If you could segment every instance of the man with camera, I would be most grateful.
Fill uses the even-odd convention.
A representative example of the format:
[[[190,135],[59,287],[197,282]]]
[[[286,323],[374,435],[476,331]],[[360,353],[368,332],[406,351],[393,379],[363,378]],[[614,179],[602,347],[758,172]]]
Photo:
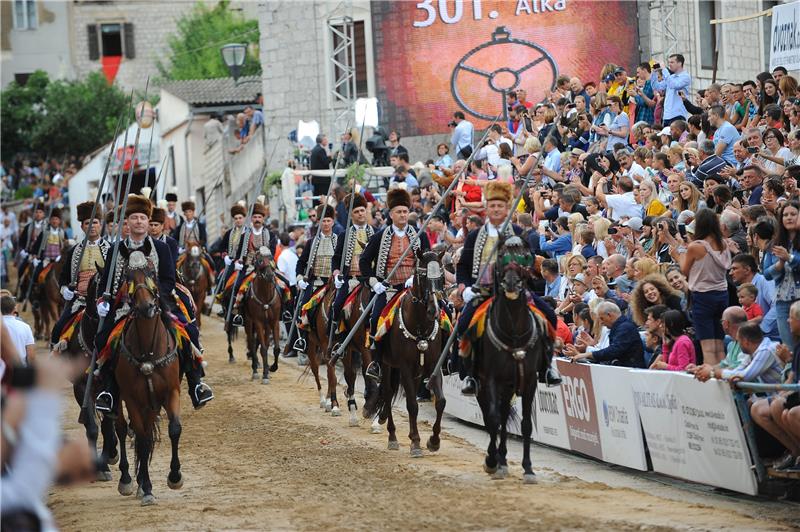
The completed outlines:
[[[453,115],[453,120],[447,126],[453,128],[453,132],[451,136],[451,142],[453,149],[459,159],[466,159],[472,154],[473,148],[473,138],[474,128],[473,124],[465,119],[465,114],[461,111],[456,111]]]
[[[685,58],[680,54],[671,54],[668,59],[668,68],[663,68],[657,63],[653,65],[653,71],[650,78],[653,89],[665,92],[663,123],[666,127],[675,120],[685,120],[688,114],[679,92],[689,92],[692,77],[684,69]]]

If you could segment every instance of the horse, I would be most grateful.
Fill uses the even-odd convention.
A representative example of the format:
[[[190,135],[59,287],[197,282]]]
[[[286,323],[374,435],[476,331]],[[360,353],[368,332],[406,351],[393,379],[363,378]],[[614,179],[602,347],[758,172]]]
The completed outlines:
[[[168,487],[179,490],[183,484],[178,448],[182,428],[180,418],[180,387],[181,377],[178,358],[178,342],[176,336],[163,320],[158,287],[153,266],[145,258],[149,250],[128,252],[123,246],[119,250],[128,261],[127,281],[129,288],[130,314],[126,317],[119,344],[119,354],[115,370],[121,400],[118,409],[117,435],[120,441],[120,466],[121,476],[118,489],[121,495],[130,495],[133,491],[125,445],[127,430],[121,406],[124,401],[135,437],[137,482],[142,506],[155,504],[149,472],[149,464],[158,434],[157,418],[164,407],[169,420],[169,434],[172,450]]]
[[[366,344],[368,324],[365,320],[356,331],[340,359],[342,363],[346,387],[347,402],[349,414],[349,426],[355,426],[359,424],[357,414],[357,405],[355,397],[355,388],[357,376],[356,372],[359,364],[364,377],[365,387],[364,394],[365,400],[375,393],[377,388],[375,382],[365,376],[365,372],[372,360],[371,352]],[[371,297],[371,293],[365,283],[359,284],[358,300],[354,302],[349,316],[342,315],[341,319],[347,331],[353,330]],[[335,399],[335,390],[336,382],[335,373],[331,373],[331,368],[335,369],[336,360],[328,356],[328,380],[329,394],[332,404]],[[380,425],[372,428],[380,433]],[[335,350],[338,346],[334,346],[331,351]]]
[[[96,301],[101,270],[96,266],[98,272],[92,276],[88,284],[85,306],[81,317],[77,324],[74,332],[61,351],[71,358],[82,363],[82,370],[77,378],[72,381],[74,398],[81,407],[87,382],[86,373],[90,365],[90,359],[99,322],[95,301]],[[119,455],[117,451],[117,437],[115,431],[113,418],[107,415],[103,415],[100,422],[100,432],[103,436],[103,444],[98,465],[97,480],[108,481],[112,479],[109,466],[118,463]],[[86,419],[81,418],[79,422],[84,425],[88,440],[94,444],[97,440],[97,428]]]
[[[52,266],[47,272],[44,279],[40,284],[37,279],[33,279],[34,285],[31,294],[31,300],[34,319],[34,326],[35,338],[41,339],[46,337],[46,332],[52,330],[52,325],[57,321],[63,307],[64,302],[60,292],[58,281],[61,270],[64,266],[62,260],[50,262]],[[62,249],[62,254],[66,254],[66,249]]]
[[[527,484],[536,483],[536,478],[531,466],[530,451],[532,428],[532,407],[538,382],[537,371],[546,371],[552,346],[545,318],[529,309],[526,289],[532,257],[519,237],[511,237],[504,243],[498,256],[494,274],[494,297],[486,313],[485,333],[472,344],[475,370],[478,383],[477,398],[490,439],[483,469],[495,479],[505,478],[508,474],[506,455],[507,426],[512,416],[512,398],[516,395],[521,398],[522,408],[523,462],[523,481]]]
[[[417,251],[417,260],[412,287],[402,295],[396,317],[378,349],[384,349],[381,366],[382,379],[376,394],[368,400],[364,410],[364,417],[371,417],[377,413],[381,423],[387,420],[388,447],[391,451],[399,449],[392,413],[392,403],[402,384],[409,416],[411,448],[410,453],[414,458],[423,456],[417,424],[418,406],[416,395],[423,377],[431,374],[444,344],[443,333],[440,328],[440,309],[437,294],[442,288],[443,275],[437,253],[430,251]],[[442,376],[439,372],[430,383],[435,402],[436,420],[433,426],[433,433],[426,445],[429,451],[439,451],[441,422],[446,403],[442,387]]]
[[[280,349],[279,345],[282,307],[281,291],[277,284],[275,273],[271,263],[273,257],[268,247],[264,246],[259,249],[255,262],[255,273],[242,302],[242,314],[244,319],[247,342],[248,355],[251,359],[252,375],[253,380],[258,379],[258,353],[259,347],[263,363],[262,384],[269,384],[269,373],[277,371]],[[274,363],[268,367],[268,350],[271,340],[273,344]]]
[[[327,369],[328,386],[327,391],[323,390],[319,376],[319,368],[322,363],[327,361],[329,338],[329,328],[334,325],[330,323],[330,318],[336,291],[334,287],[333,279],[330,279],[323,299],[313,311],[308,328],[306,354],[308,358],[308,367],[313,374],[320,398],[320,407],[334,416],[340,416],[341,412],[336,395],[336,387],[337,379],[334,365],[326,365]]]
[[[185,283],[185,285],[189,290],[195,303],[197,326],[201,327],[201,319],[206,303],[205,298],[209,288],[211,281],[207,270],[202,263],[202,250],[198,243],[192,243],[184,253],[180,267],[180,272]]]

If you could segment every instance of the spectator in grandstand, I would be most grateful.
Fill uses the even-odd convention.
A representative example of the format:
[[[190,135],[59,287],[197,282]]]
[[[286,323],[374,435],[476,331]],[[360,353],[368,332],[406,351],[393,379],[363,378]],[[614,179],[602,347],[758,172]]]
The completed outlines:
[[[631,293],[630,302],[632,318],[637,325],[642,326],[646,320],[646,309],[652,306],[662,305],[671,310],[675,310],[682,312],[680,293],[669,285],[665,277],[659,273],[651,273],[638,282]]]
[[[643,367],[643,345],[635,324],[622,315],[620,308],[614,303],[607,301],[601,301],[596,308],[597,319],[609,330],[609,345],[605,348],[590,352],[580,353],[575,346],[565,346],[564,351],[565,355],[575,360],[587,359],[602,364],[639,368]]]
[[[776,306],[778,326],[782,342],[793,349],[795,341],[788,328],[789,306],[800,298],[800,231],[798,225],[800,210],[800,202],[793,200],[782,205],[778,211],[778,230],[770,252],[765,254],[763,269],[765,279],[774,281],[776,288]],[[756,228],[762,223],[758,222]]]
[[[749,322],[740,326],[736,337],[743,353],[750,356],[741,358],[740,364],[736,368],[726,369],[706,363],[693,369],[696,378],[704,382],[712,378],[721,379],[731,381],[741,380],[745,382],[755,382],[771,384],[779,383],[783,367],[777,356],[777,348],[780,344],[764,336],[758,324]]]
[[[678,310],[668,310],[663,315],[664,344],[660,355],[650,364],[650,369],[674,371],[683,371],[691,364],[695,364],[696,360],[695,348],[691,338],[687,335],[685,318],[682,312]]]

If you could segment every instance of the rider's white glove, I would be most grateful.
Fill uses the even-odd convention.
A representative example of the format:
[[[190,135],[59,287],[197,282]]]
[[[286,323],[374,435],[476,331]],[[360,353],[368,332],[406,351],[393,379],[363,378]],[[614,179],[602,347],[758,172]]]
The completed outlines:
[[[66,286],[62,286],[61,290],[61,294],[65,301],[71,301],[74,297],[74,292],[71,290]]]
[[[412,276],[406,280],[405,285],[406,288],[409,288],[413,286],[414,277]]]
[[[21,258],[25,259],[27,258],[29,254],[28,253],[25,249],[23,249],[19,251]]]
[[[334,283],[335,287],[337,290],[341,288],[344,284],[344,280],[342,276],[341,275],[337,275],[334,279]]]
[[[110,304],[104,301],[99,304],[98,303],[97,310],[98,316],[103,317],[107,316],[110,310]]]
[[[475,296],[476,294],[473,292],[472,287],[467,287],[463,290],[462,294],[462,298],[465,304],[470,302]]]
[[[302,290],[304,290],[309,286],[307,282],[301,278],[302,279],[297,280],[297,286]]]
[[[237,261],[234,263],[234,267],[235,271],[240,271],[243,269],[243,265],[241,262]]]
[[[38,267],[41,263],[41,262],[38,258],[34,258],[33,261],[33,263],[34,267]]]
[[[179,254],[183,254],[185,252],[185,248],[181,247],[178,248]]]
[[[60,262],[61,259],[61,255],[60,255],[55,258],[55,262]]]
[[[225,266],[227,267],[231,265],[233,261],[230,257],[226,255],[223,260],[224,260]]]
[[[372,287],[372,291],[376,294],[382,294],[386,292],[387,288],[382,282],[376,282]]]

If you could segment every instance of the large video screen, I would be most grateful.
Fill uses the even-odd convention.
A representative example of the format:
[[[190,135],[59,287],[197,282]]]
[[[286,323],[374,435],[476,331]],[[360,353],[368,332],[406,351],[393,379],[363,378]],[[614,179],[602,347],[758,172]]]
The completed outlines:
[[[604,63],[624,65],[632,75],[638,62],[637,2],[631,1],[522,0],[462,0],[386,1],[372,1],[372,28],[378,96],[383,114],[381,122],[407,136],[444,133],[454,111],[462,110],[477,127],[488,125],[487,119],[502,112],[502,91],[524,87],[529,101],[538,102],[553,88],[558,75],[578,76],[584,81],[597,80]]]

